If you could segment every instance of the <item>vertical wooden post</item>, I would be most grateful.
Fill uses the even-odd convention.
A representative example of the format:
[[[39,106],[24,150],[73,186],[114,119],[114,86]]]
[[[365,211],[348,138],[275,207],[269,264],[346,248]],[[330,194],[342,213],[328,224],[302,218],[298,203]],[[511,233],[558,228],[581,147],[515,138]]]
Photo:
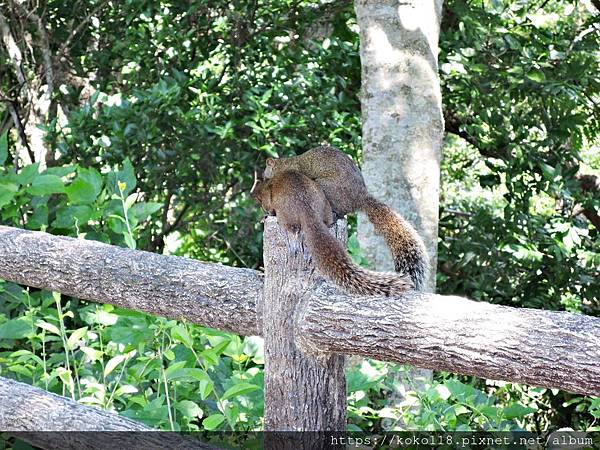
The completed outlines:
[[[302,233],[298,236],[285,232],[279,225],[275,217],[269,217],[265,220],[264,239],[264,255],[265,277],[263,307],[263,334],[265,341],[265,381],[264,385],[265,405],[265,431],[346,431],[346,393],[343,355],[305,354],[298,349],[295,339],[295,311],[303,306],[308,294],[322,279],[315,270],[309,254],[304,245]],[[346,241],[346,221],[338,221],[333,230],[338,239]],[[296,442],[292,448],[321,448],[321,446],[313,447]]]

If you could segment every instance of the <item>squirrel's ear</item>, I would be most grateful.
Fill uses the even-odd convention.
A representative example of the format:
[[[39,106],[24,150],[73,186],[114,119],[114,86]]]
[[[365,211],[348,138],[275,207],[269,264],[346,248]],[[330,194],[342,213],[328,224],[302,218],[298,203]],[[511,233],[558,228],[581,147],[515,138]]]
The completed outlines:
[[[272,158],[268,158],[266,161],[266,165],[271,167],[275,165],[275,160]]]

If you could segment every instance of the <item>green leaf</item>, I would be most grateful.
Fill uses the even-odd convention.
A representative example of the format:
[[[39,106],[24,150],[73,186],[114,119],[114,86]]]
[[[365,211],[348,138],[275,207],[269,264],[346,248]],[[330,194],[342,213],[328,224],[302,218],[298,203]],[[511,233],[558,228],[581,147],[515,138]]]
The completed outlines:
[[[41,320],[37,322],[36,321],[35,325],[51,333],[53,333],[59,335],[61,334],[59,328],[52,324]]]
[[[183,325],[177,325],[171,329],[171,334],[173,338],[181,342],[189,348],[193,348],[194,343],[187,330]]]
[[[169,365],[169,366],[165,371],[165,378],[170,379],[172,374],[181,369],[182,368],[184,368],[187,363],[186,361],[180,361]]]
[[[202,424],[205,429],[210,431],[214,430],[225,420],[225,416],[221,414],[214,414],[212,415],[207,417],[202,423]]]
[[[65,189],[70,203],[77,204],[88,204],[94,202],[101,191],[103,182],[100,174],[94,169],[80,169],[78,177]]]
[[[255,385],[247,383],[240,383],[233,386],[226,391],[221,398],[221,400],[225,400],[232,397],[244,395],[248,393],[259,389],[259,387]]]
[[[455,404],[453,405],[454,411],[457,416],[463,414],[467,414],[471,411],[463,405],[459,404]]]
[[[65,208],[60,208],[56,214],[56,219],[52,222],[52,226],[59,228],[70,228],[74,226],[76,221],[79,225],[86,224],[91,219],[94,212],[90,206],[86,205],[80,205],[76,206],[69,206]]]
[[[0,207],[1,207],[9,203],[13,200],[15,196],[18,191],[18,185],[4,181],[0,181]]]
[[[196,417],[201,418],[203,415],[203,410],[199,406],[199,405],[194,402],[187,400],[182,400],[175,405],[178,410],[186,417],[190,418],[194,418]]]
[[[135,386],[131,385],[121,385],[115,392],[115,396],[118,397],[122,396],[124,394],[133,394],[138,392],[138,390]]]
[[[31,186],[26,190],[32,195],[49,195],[55,193],[63,193],[65,189],[63,182],[60,177],[53,175],[40,175],[32,181]]]
[[[229,423],[237,423],[239,419],[240,413],[240,409],[238,405],[234,404],[230,404],[227,408],[224,408],[224,414],[226,417]]]
[[[450,391],[445,385],[441,384],[435,386],[435,390],[441,399],[446,400],[451,396],[451,392]]]
[[[131,194],[125,199],[124,204],[124,208],[125,210],[129,210],[134,204],[136,201],[138,196],[135,194]]]
[[[4,164],[7,158],[8,154],[8,142],[7,137],[8,131],[6,131],[1,135],[0,136],[0,165]]]
[[[202,400],[204,400],[213,392],[214,386],[214,382],[211,381],[213,380],[207,379],[209,380],[204,380],[200,381],[198,389],[199,392]]]
[[[24,319],[13,319],[0,325],[0,339],[21,339],[26,337],[32,330],[31,324]]]
[[[118,322],[119,316],[103,309],[100,308],[95,311],[86,313],[84,319],[87,323],[92,324],[98,324],[106,326],[111,326]]]
[[[27,368],[25,366],[19,365],[13,365],[8,368],[11,372],[17,373],[23,375],[26,377],[30,378],[32,376],[32,372]]]
[[[40,175],[39,172],[39,163],[36,163],[25,166],[22,169],[17,176],[17,181],[22,185],[26,185],[32,183],[35,178]]]
[[[89,347],[82,346],[80,349],[90,360],[92,362],[94,362],[102,358],[103,352]]]
[[[107,183],[108,188],[111,194],[120,194],[120,190],[118,186],[118,182],[125,183],[125,188],[123,191],[123,195],[125,196],[132,192],[136,185],[136,179],[134,170],[131,162],[128,157],[123,164],[123,169],[116,171],[114,171],[108,174]]]
[[[67,346],[70,350],[74,349],[76,345],[83,337],[86,333],[88,329],[87,327],[82,327],[72,332],[70,336],[67,341]]]
[[[57,175],[55,176],[62,177],[68,175],[75,172],[78,166],[78,165],[75,164],[73,165],[47,168],[44,174],[53,175]]]
[[[535,82],[540,83],[544,82],[546,78],[543,72],[539,70],[535,69],[530,71],[526,74],[527,78]]]
[[[35,207],[33,214],[29,218],[27,222],[27,229],[37,230],[48,224],[48,217],[49,211],[47,205],[43,204]]]
[[[178,369],[165,374],[168,380],[177,380],[190,382],[199,381],[203,381],[211,378],[207,374],[204,370],[197,368],[178,368]]]
[[[530,414],[536,411],[535,409],[528,407],[522,405],[518,403],[514,403],[502,409],[502,411],[505,419],[509,420],[514,419],[522,418],[526,415]]]
[[[69,199],[69,202],[73,204],[80,204],[93,203],[96,198],[96,194],[92,185],[88,183],[84,180],[80,178],[76,178],[65,190],[66,193]]]
[[[476,393],[474,388],[459,381],[451,379],[445,382],[445,385],[451,393],[453,397],[468,404],[472,404],[471,397],[475,397]]]
[[[105,377],[109,375],[118,365],[127,359],[128,355],[121,354],[114,357],[109,360],[104,369],[104,375]]]
[[[131,210],[134,216],[140,221],[142,221],[146,219],[154,213],[162,208],[162,204],[154,202],[139,202],[132,206]]]
[[[252,361],[258,364],[264,364],[264,341],[262,338],[255,336],[245,338],[244,342],[244,346],[243,350],[246,355],[252,357]]]

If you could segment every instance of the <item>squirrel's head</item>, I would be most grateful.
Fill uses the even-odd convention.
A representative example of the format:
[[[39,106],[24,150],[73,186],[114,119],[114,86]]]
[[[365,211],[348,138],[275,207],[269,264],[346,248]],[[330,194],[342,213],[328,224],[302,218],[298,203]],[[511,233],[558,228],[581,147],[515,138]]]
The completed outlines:
[[[270,211],[270,205],[269,184],[268,180],[262,180],[257,177],[257,173],[255,171],[255,178],[253,186],[250,192],[250,196],[258,203],[259,203],[264,210],[269,213]]]

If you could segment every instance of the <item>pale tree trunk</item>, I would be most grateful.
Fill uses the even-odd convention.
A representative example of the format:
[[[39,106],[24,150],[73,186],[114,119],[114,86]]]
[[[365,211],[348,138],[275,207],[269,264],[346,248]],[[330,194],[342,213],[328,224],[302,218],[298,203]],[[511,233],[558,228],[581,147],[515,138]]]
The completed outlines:
[[[437,74],[438,41],[442,2],[430,0],[394,1],[356,0],[356,10],[360,33],[360,52],[362,68],[361,102],[363,126],[363,173],[367,186],[374,195],[391,206],[415,226],[424,239],[429,255],[431,267],[425,290],[433,291],[435,287],[440,162],[443,127],[440,86]],[[393,270],[393,263],[383,240],[374,234],[373,226],[362,216],[359,225],[359,238],[362,248],[377,270]]]
[[[380,200],[388,204],[414,225],[424,240],[428,252],[430,267],[424,286],[425,291],[434,292],[437,255],[437,242],[440,164],[443,127],[440,86],[437,71],[438,42],[442,7],[442,0],[356,0],[355,5],[360,34],[360,52],[362,71],[361,102],[362,114],[363,161],[362,170],[368,189]],[[393,270],[394,265],[382,237],[376,236],[373,228],[364,215],[359,215],[358,237],[363,252],[376,270]],[[404,384],[389,402],[395,403],[406,389],[419,388],[432,374],[427,370],[413,370],[406,373],[413,381]]]

